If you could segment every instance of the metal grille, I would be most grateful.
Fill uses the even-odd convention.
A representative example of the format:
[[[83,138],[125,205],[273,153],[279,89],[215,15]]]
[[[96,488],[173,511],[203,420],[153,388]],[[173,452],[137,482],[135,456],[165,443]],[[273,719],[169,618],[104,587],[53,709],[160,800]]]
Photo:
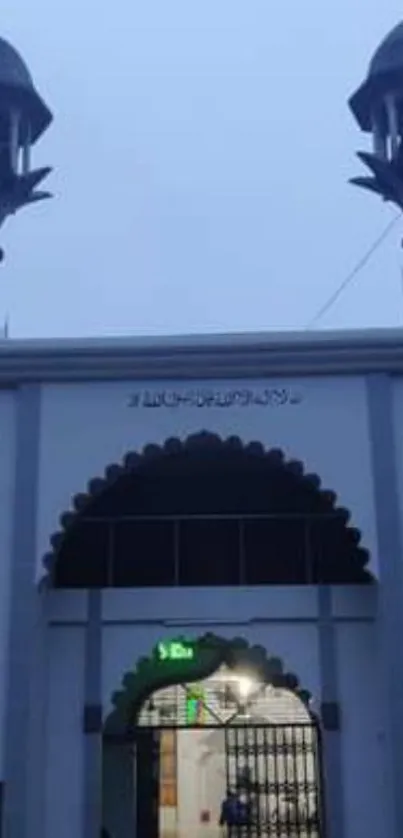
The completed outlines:
[[[310,719],[309,712],[298,697],[288,690],[274,688],[270,685],[256,682],[252,684],[250,694],[245,698],[240,694],[238,680],[230,671],[223,666],[218,672],[206,679],[195,684],[182,684],[162,689],[154,693],[142,708],[137,722],[139,726],[152,727],[190,727],[202,725],[209,726],[235,724],[262,725],[268,723],[308,723]]]
[[[226,827],[231,838],[246,838],[263,835],[272,838],[323,838],[320,773],[319,731],[313,722],[309,724],[277,724],[266,726],[234,726],[225,728],[225,751],[227,788],[244,802],[245,815],[241,825]]]

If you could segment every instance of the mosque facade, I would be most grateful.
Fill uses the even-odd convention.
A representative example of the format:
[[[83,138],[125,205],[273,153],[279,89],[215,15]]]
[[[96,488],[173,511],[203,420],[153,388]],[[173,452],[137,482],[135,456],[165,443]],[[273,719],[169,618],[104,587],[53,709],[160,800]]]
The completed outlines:
[[[400,838],[403,826],[402,780],[403,768],[403,666],[399,651],[402,632],[403,338],[401,331],[77,341],[4,341],[0,346],[0,496],[0,601],[0,744],[2,831],[6,837],[98,838],[102,827],[113,838],[148,835],[154,838],[177,838],[191,832],[202,838],[220,836],[229,824],[219,822],[228,791],[243,809],[243,832],[298,838],[377,838],[382,833]]]

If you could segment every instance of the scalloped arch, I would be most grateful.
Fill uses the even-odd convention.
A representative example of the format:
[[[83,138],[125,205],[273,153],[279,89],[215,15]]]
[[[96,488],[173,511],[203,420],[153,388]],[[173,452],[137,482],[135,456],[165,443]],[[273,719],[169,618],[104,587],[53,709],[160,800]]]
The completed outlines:
[[[58,551],[67,533],[84,512],[89,511],[92,503],[121,479],[131,474],[144,465],[183,452],[190,454],[193,452],[209,454],[238,452],[265,461],[271,468],[275,468],[287,473],[300,480],[310,488],[316,490],[328,512],[337,516],[348,529],[350,541],[354,544],[357,561],[370,581],[372,577],[366,567],[369,560],[369,552],[361,546],[361,531],[348,525],[352,516],[349,510],[337,504],[336,492],[322,487],[321,480],[318,474],[306,472],[302,461],[293,459],[287,460],[282,450],[277,448],[267,450],[260,441],[243,442],[237,435],[223,438],[216,434],[204,431],[190,435],[183,440],[175,437],[167,438],[163,444],[147,444],[141,452],[131,451],[126,454],[122,462],[109,464],[105,469],[103,477],[94,477],[89,480],[86,491],[73,496],[70,509],[63,512],[60,516],[60,529],[50,536],[51,550],[42,558],[46,574],[51,575],[57,559]]]
[[[158,662],[155,649],[148,657],[139,658],[135,669],[126,672],[122,679],[121,689],[113,694],[112,701],[114,708],[107,717],[104,724],[104,736],[109,737],[124,737],[134,733],[139,713],[146,700],[156,691],[165,687],[186,682],[197,682],[212,675],[223,664],[234,670],[239,668],[255,674],[265,683],[288,690],[296,695],[311,713],[309,706],[311,693],[301,688],[298,677],[292,673],[286,672],[282,660],[277,657],[269,657],[265,648],[259,645],[251,645],[245,638],[237,637],[230,640],[211,633],[192,640],[196,650],[195,658],[190,660],[165,662],[163,666]],[[170,640],[189,643],[190,638],[181,636]]]

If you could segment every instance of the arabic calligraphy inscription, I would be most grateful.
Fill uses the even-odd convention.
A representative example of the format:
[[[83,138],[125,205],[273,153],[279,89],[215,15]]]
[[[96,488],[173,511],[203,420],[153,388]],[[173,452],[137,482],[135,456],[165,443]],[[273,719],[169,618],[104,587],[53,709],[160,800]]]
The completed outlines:
[[[254,406],[275,408],[288,405],[292,406],[302,403],[302,395],[286,387],[277,388],[267,388],[217,389],[212,388],[181,390],[172,389],[166,390],[139,390],[130,395],[128,402],[129,408],[158,408],[163,407],[173,409],[181,407],[211,408],[250,407]]]

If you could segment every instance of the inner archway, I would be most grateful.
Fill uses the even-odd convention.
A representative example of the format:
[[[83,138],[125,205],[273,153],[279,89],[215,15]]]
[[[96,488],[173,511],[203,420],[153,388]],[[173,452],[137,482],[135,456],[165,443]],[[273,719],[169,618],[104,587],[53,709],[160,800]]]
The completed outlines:
[[[148,445],[142,453],[129,453],[121,464],[109,465],[104,477],[90,480],[88,491],[72,498],[72,509],[61,515],[61,530],[51,537],[52,550],[45,558],[45,565],[55,586],[66,588],[149,587],[243,585],[365,584],[372,580],[367,568],[369,554],[360,544],[361,533],[350,524],[350,512],[338,505],[335,492],[322,488],[318,474],[306,474],[300,461],[287,461],[280,450],[267,450],[258,442],[244,444],[237,436],[224,439],[203,431],[184,440],[169,439],[162,446]]]
[[[268,833],[293,838],[320,838],[323,834],[323,798],[320,730],[309,706],[309,693],[301,689],[295,675],[285,672],[281,660],[269,657],[261,646],[251,646],[241,638],[230,641],[209,634],[194,641],[181,637],[162,641],[149,657],[140,661],[136,671],[125,676],[122,690],[114,695],[115,709],[106,721],[104,735],[105,765],[113,752],[110,771],[104,771],[105,798],[110,801],[107,782],[114,783],[119,750],[130,775],[130,758],[135,757],[136,794],[135,819],[137,833],[163,838],[181,838],[191,834],[200,838],[220,838],[222,827],[237,828],[236,833],[258,836]],[[119,832],[110,806],[104,805],[104,823]],[[227,814],[238,812],[236,824]],[[117,838],[126,838],[123,824]]]

